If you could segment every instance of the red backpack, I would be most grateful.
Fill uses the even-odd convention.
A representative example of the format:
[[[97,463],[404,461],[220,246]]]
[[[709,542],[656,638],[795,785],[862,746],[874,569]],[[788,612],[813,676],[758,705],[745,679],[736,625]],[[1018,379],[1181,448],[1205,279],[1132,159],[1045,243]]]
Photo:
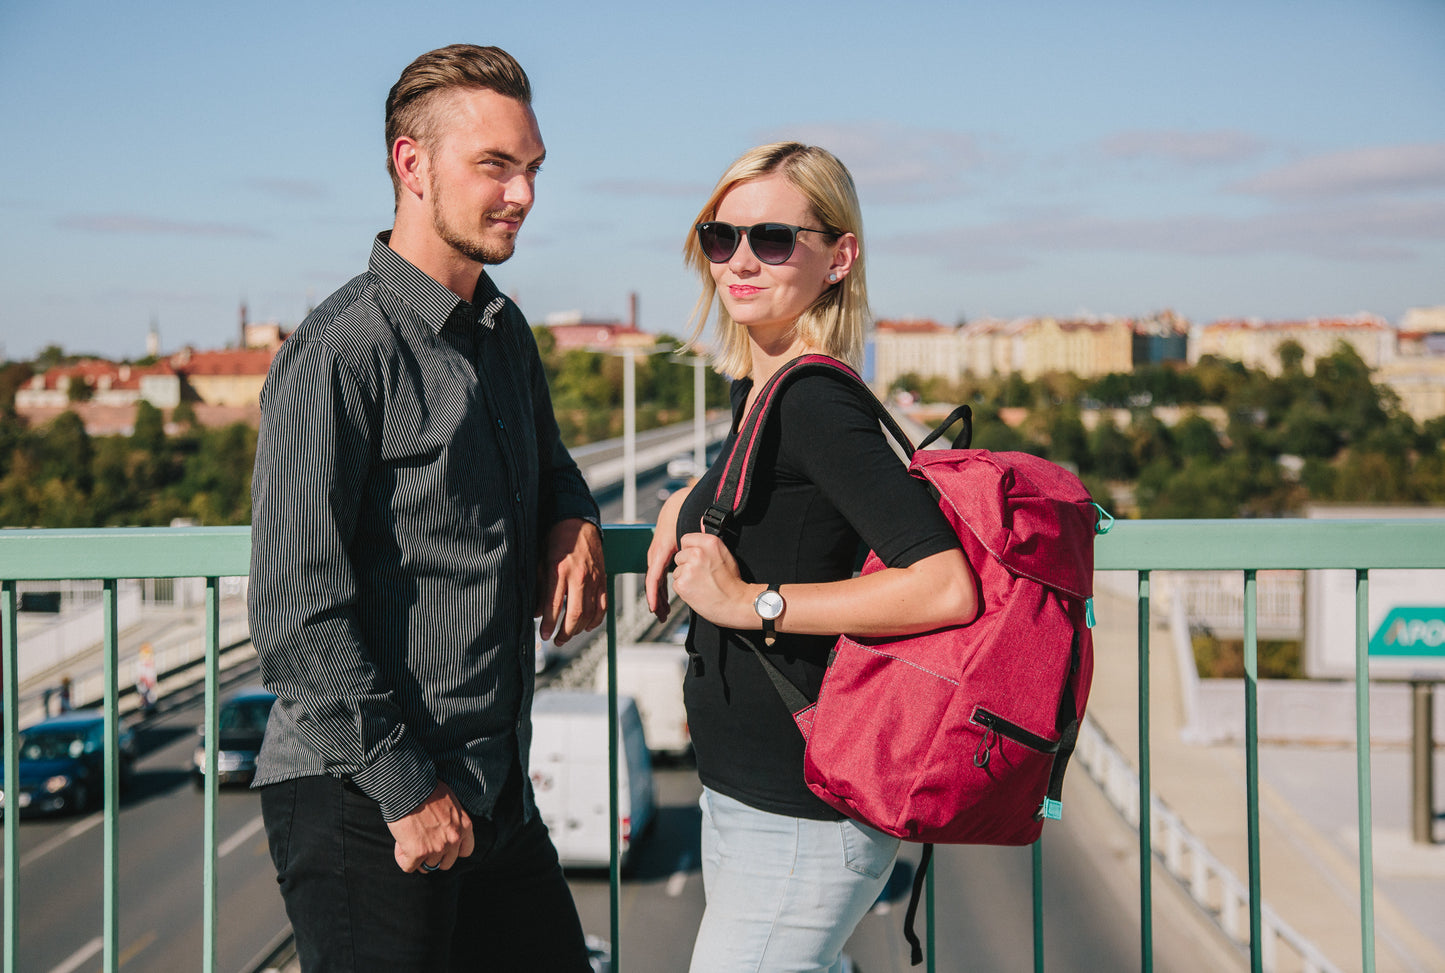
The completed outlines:
[[[1077,477],[1055,464],[1031,454],[968,449],[969,409],[961,406],[914,451],[902,430],[851,369],[826,355],[806,355],[784,365],[764,387],[737,436],[714,502],[704,522],[717,534],[747,502],[757,444],[772,407],[789,380],[805,372],[824,372],[855,384],[911,459],[910,473],[928,482],[980,582],[980,615],[968,624],[900,638],[838,638],[816,701],[808,699],[760,652],[760,659],[807,740],[804,773],[809,790],[841,813],[903,840],[926,843],[909,909],[908,930],[915,965],[923,958],[910,926],[933,843],[1025,845],[1039,838],[1044,818],[1060,818],[1062,782],[1087,701],[1093,668],[1092,617],[1093,540],[1103,515]],[[965,429],[949,450],[923,449],[959,418]],[[866,574],[885,567],[871,551],[861,570]]]

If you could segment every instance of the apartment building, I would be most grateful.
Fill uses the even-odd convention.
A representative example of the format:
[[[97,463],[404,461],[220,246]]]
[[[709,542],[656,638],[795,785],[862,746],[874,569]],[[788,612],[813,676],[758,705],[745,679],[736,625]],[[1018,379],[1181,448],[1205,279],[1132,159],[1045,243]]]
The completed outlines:
[[[1377,368],[1395,357],[1396,331],[1383,319],[1369,313],[1350,317],[1309,319],[1298,321],[1263,321],[1256,319],[1229,319],[1213,322],[1201,328],[1189,347],[1189,362],[1193,364],[1206,355],[1231,359],[1274,376],[1282,372],[1278,349],[1286,342],[1296,342],[1305,352],[1302,366],[1307,373],[1312,373],[1315,360],[1333,353],[1340,341],[1350,345],[1370,368]]]
[[[1136,322],[1119,318],[1068,318],[1039,317],[1007,320],[984,317],[953,328],[930,320],[879,320],[873,330],[873,384],[884,390],[900,376],[911,373],[924,378],[939,377],[954,381],[966,377],[987,377],[1017,373],[1030,381],[1050,372],[1070,372],[1088,377],[1133,369]]]

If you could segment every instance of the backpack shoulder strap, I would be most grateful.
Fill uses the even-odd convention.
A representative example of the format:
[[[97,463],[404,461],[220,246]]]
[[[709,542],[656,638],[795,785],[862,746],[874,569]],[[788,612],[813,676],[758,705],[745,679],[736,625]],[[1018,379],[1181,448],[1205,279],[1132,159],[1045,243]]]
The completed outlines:
[[[822,354],[811,354],[798,357],[786,363],[773,375],[760,392],[739,429],[714,498],[703,518],[704,528],[710,533],[721,535],[727,530],[733,517],[746,506],[752,487],[759,446],[766,423],[783,391],[792,380],[805,374],[816,373],[830,374],[851,382],[861,391],[863,399],[909,457],[915,451],[905,432],[852,368],[837,359]]]

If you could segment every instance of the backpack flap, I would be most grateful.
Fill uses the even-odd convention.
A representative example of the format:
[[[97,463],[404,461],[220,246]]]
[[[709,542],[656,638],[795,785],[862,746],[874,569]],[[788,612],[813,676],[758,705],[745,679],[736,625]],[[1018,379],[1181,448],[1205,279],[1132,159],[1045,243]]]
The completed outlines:
[[[1076,598],[1087,599],[1092,596],[1093,564],[1093,540],[1098,511],[1083,484],[1069,472],[1040,457],[1018,452],[995,453],[985,450],[941,450],[916,453],[910,470],[928,481],[985,550],[1009,571]]]

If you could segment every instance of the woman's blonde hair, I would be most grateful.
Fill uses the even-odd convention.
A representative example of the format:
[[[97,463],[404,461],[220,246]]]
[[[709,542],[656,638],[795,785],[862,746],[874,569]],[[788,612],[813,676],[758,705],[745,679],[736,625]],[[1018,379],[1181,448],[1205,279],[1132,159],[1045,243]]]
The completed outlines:
[[[780,172],[808,202],[821,228],[840,234],[852,233],[859,239],[859,252],[844,280],[830,286],[797,318],[796,333],[808,344],[857,368],[861,363],[868,309],[861,213],[852,177],[842,162],[826,149],[794,142],[780,142],[757,147],[741,155],[723,174],[694,222],[712,221],[723,197],[738,184]],[[745,328],[732,319],[721,301],[717,301],[717,348],[713,354],[713,367],[733,380],[747,375],[751,368],[751,349]],[[696,347],[716,299],[716,286],[694,230],[689,235],[683,249],[685,260],[701,276],[703,288],[692,316],[694,328],[688,344]]]

